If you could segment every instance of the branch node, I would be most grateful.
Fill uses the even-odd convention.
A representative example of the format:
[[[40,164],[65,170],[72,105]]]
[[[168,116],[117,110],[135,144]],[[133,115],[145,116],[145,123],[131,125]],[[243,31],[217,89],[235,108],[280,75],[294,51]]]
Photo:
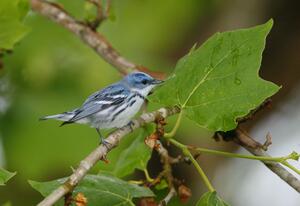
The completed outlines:
[[[178,187],[178,195],[180,199],[181,202],[185,204],[185,202],[186,204],[192,195],[192,193],[191,189],[186,186],[182,184]]]
[[[270,133],[269,131],[266,135],[266,140],[262,146],[262,149],[265,151],[267,151],[269,146],[272,144],[272,138]]]

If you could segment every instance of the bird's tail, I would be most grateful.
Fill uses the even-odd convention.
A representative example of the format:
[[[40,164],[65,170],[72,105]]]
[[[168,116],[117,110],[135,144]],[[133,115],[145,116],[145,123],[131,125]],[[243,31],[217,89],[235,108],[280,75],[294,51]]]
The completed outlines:
[[[71,111],[73,112],[65,112],[60,114],[52,115],[47,116],[39,118],[39,120],[43,120],[54,119],[61,121],[68,121],[73,118],[73,117],[75,114],[75,112]]]

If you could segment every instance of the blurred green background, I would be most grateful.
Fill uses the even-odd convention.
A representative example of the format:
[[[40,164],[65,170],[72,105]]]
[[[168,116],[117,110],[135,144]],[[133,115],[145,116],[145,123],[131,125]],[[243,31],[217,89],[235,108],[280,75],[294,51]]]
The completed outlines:
[[[11,171],[19,172],[5,187],[0,187],[0,205],[8,201],[15,205],[34,205],[42,197],[27,184],[28,179],[41,181],[53,179],[69,175],[71,171],[71,167],[75,167],[98,143],[98,138],[94,129],[81,125],[72,125],[64,127],[58,127],[59,123],[54,121],[39,122],[38,118],[44,115],[62,112],[79,106],[89,94],[121,78],[116,70],[105,62],[92,50],[71,33],[60,26],[30,11],[24,23],[32,29],[26,36],[15,48],[13,52],[5,55],[2,59],[4,67],[0,71],[0,95],[1,99],[0,136],[0,165]],[[285,85],[281,94],[275,97],[274,104],[275,108],[298,82],[299,72],[295,72],[295,67],[298,63],[297,56],[280,55],[282,51],[296,49],[300,41],[295,39],[299,31],[299,15],[296,9],[299,3],[295,1],[278,1],[274,3],[270,1],[251,1],[189,0],[185,1],[177,0],[124,0],[120,1],[114,0],[113,5],[113,12],[116,18],[103,23],[99,29],[120,53],[137,64],[141,64],[158,71],[171,72],[177,60],[189,50],[195,42],[202,42],[215,32],[242,27],[248,27],[262,23],[273,17],[275,21],[275,25],[269,39],[263,67],[262,75],[269,80]],[[186,143],[208,145],[212,144],[216,148],[231,150],[237,149],[232,145],[220,143],[216,144],[209,138],[211,134],[198,128],[186,119],[177,137]],[[186,184],[193,188],[193,198],[197,199],[205,189],[193,168],[185,166],[174,167],[175,176],[186,179]],[[85,17],[84,6],[84,0],[60,1],[64,8],[81,20]],[[206,170],[211,178],[220,159],[211,157],[204,159]],[[99,162],[93,172],[98,171],[100,167],[106,169],[113,167],[113,161],[109,166]],[[116,157],[118,150],[108,157],[111,161]],[[158,158],[154,157],[150,164],[155,165]],[[126,140],[120,149],[131,142]],[[283,72],[281,65],[288,63]],[[156,174],[158,168],[154,169],[151,173]],[[194,205],[192,200],[189,205]],[[280,56],[281,60],[275,60]],[[284,35],[286,42],[282,39]]]

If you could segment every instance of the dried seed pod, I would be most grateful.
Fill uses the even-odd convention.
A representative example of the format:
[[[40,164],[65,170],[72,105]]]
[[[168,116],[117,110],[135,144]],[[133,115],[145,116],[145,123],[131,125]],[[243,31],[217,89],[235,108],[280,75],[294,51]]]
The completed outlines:
[[[154,198],[145,198],[141,199],[138,205],[139,206],[157,206],[159,205],[155,202]]]
[[[74,202],[75,200],[75,205],[78,206],[87,206],[87,202],[88,202],[86,197],[85,197],[83,193],[78,193],[75,197]]]
[[[182,186],[181,184],[178,188],[178,195],[182,203],[187,203],[189,199],[192,195],[191,189],[186,186],[182,184]]]

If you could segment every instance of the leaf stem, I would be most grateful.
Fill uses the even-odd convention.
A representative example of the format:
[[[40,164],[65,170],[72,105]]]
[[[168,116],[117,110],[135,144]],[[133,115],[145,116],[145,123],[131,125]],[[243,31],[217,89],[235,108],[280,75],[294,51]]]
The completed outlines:
[[[280,157],[261,156],[247,155],[243,154],[239,154],[226,152],[215,150],[208,149],[202,148],[198,148],[188,147],[189,149],[197,151],[202,153],[211,154],[227,157],[238,158],[254,160],[266,161],[270,161],[282,163],[287,160],[289,159],[293,159],[291,156],[291,155]]]
[[[145,182],[141,180],[129,180],[128,183],[139,185],[143,184]]]
[[[200,152],[201,153],[217,155],[227,157],[235,158],[239,158],[253,160],[257,160],[267,162],[277,162],[287,167],[295,172],[300,175],[300,170],[289,163],[288,164],[287,160],[294,160],[298,161],[300,155],[298,153],[294,152],[286,156],[280,157],[260,156],[248,155],[232,153],[215,150],[208,149],[204,148],[195,147],[187,146],[173,139],[169,139],[170,142],[176,146],[182,148],[182,147],[186,147],[188,149]]]
[[[151,178],[147,169],[145,169],[143,170],[146,178],[147,182],[153,182],[154,180],[155,179]]]
[[[197,151],[202,153],[218,155],[226,157],[239,158],[246,159],[263,161],[266,162],[266,161],[273,162],[277,162],[287,167],[295,172],[300,175],[300,170],[289,163],[288,164],[287,160],[294,160],[298,161],[299,157],[299,154],[295,152],[293,152],[290,154],[286,156],[280,157],[260,156],[249,155],[239,154],[232,153],[219,151],[215,150],[206,149],[204,148],[200,148],[188,147],[189,149]]]
[[[299,175],[300,175],[300,170],[295,167],[287,162],[288,161],[285,161],[281,162],[282,164],[295,172]]]
[[[233,153],[220,151],[203,148],[188,146],[181,143],[174,139],[170,138],[168,140],[174,145],[182,150],[183,154],[188,157],[196,168],[198,172],[202,178],[207,187],[210,191],[215,191],[208,179],[207,177],[198,163],[195,159],[190,151],[191,150],[197,151],[201,153],[217,155],[226,157],[237,158],[256,160],[267,162],[277,162],[287,167],[295,172],[300,175],[300,170],[289,163],[288,164],[287,160],[298,160],[300,156],[300,154],[293,152],[290,154],[286,156],[281,157],[259,156],[240,154]]]
[[[187,153],[186,154],[190,159],[193,164],[196,168],[198,172],[202,178],[205,184],[209,190],[210,192],[214,192],[215,190],[210,182],[208,178],[201,167],[200,166],[193,156],[190,151],[187,148],[183,150],[183,153]]]
[[[181,149],[183,153],[185,156],[189,157],[189,158],[203,180],[206,186],[210,192],[214,192],[215,190],[203,170],[193,156],[189,150],[187,146],[179,142],[174,139],[169,139],[170,142],[174,145]]]
[[[172,132],[166,133],[165,132],[164,137],[169,138],[173,138],[171,137],[175,136],[176,133],[180,125],[183,115],[183,111],[181,110],[177,119],[175,125],[171,131]]]

